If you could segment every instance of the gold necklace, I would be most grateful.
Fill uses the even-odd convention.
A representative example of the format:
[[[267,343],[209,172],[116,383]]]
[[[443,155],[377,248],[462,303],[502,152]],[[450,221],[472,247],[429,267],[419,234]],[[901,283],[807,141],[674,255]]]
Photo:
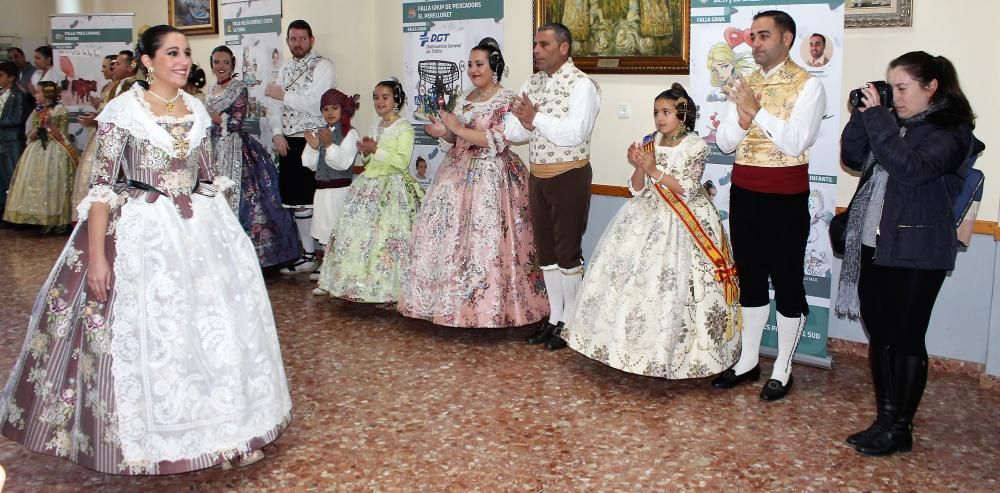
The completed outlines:
[[[475,88],[475,96],[476,102],[480,102],[480,103],[488,100],[496,93],[496,89],[491,93],[490,93],[488,97],[484,99],[479,88]],[[497,86],[491,86],[491,90],[494,87],[499,87],[499,85],[495,85]]]
[[[387,119],[383,118],[380,122],[379,126],[382,128],[387,128],[393,124],[394,122],[400,118],[400,116],[397,112],[393,118]]]
[[[173,114],[176,107],[175,101],[182,95],[180,89],[172,99],[168,100],[160,96],[148,88],[146,92],[152,95],[164,103],[164,107],[168,113]]]
[[[686,130],[682,129],[672,136],[669,136],[665,134],[662,134],[662,142],[674,143],[678,142],[684,138],[687,134]]]

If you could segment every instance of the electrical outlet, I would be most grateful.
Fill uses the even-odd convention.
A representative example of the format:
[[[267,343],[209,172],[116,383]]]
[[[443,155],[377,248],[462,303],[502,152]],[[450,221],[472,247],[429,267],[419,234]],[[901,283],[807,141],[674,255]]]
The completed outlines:
[[[619,119],[627,119],[631,117],[631,111],[630,104],[626,103],[621,103],[617,105],[617,115]]]

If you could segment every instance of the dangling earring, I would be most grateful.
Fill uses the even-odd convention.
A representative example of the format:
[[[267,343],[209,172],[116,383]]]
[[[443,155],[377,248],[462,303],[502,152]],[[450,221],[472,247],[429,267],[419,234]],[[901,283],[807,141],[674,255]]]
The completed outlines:
[[[150,84],[155,80],[155,72],[153,67],[149,67],[147,73],[146,81]]]
[[[399,111],[400,106],[399,104],[395,104],[393,108],[394,113]]]

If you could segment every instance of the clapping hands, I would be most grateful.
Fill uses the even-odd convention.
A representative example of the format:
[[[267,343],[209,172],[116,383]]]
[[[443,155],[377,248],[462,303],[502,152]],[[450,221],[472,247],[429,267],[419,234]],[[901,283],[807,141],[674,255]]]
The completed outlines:
[[[533,121],[538,109],[538,105],[532,101],[526,92],[519,96],[514,96],[511,112],[517,117],[524,128],[529,131],[534,131]]]
[[[432,115],[430,119],[432,123],[424,126],[424,130],[426,134],[436,138],[441,138],[447,135],[448,131],[442,120]]]
[[[656,168],[656,161],[655,157],[651,151],[647,150],[641,145],[633,142],[629,147],[627,153],[627,159],[633,166],[647,172],[647,173]]]
[[[364,136],[357,144],[358,151],[365,155],[369,155],[375,153],[377,150],[377,141],[368,136]]]
[[[320,144],[320,140],[316,132],[309,130],[303,131],[303,136],[309,146],[314,150],[319,148]]]
[[[96,127],[96,119],[97,113],[86,113],[78,116],[77,120],[80,125],[86,127]]]
[[[734,102],[739,113],[739,123],[742,128],[747,129],[760,109],[760,95],[755,95],[750,84],[741,75],[731,80],[729,84],[723,86],[721,89],[727,96],[730,101]]]
[[[316,131],[316,135],[319,141],[320,146],[324,148],[329,147],[332,143],[332,130],[328,127],[324,127]]]

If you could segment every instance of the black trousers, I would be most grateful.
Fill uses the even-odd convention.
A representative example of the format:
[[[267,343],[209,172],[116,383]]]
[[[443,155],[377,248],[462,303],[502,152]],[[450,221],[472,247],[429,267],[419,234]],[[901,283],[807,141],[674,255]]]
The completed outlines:
[[[306,144],[305,137],[291,137],[285,136],[288,146],[288,154],[279,158],[278,176],[279,180],[279,190],[282,204],[286,206],[295,206],[312,205],[316,187],[315,180],[315,172],[303,166],[301,160],[301,156]]]
[[[925,339],[932,310],[946,274],[946,270],[928,270],[874,265],[875,248],[863,246],[861,253],[861,267],[858,290],[861,317],[870,339],[872,349],[890,347],[898,354],[927,358]]]
[[[740,302],[745,307],[758,307],[768,305],[770,301],[768,278],[773,285],[777,312],[792,319],[809,313],[804,284],[804,257],[809,231],[808,192],[793,194],[775,194],[752,191],[732,185],[730,191],[730,228],[734,259],[738,272],[741,295]]]

